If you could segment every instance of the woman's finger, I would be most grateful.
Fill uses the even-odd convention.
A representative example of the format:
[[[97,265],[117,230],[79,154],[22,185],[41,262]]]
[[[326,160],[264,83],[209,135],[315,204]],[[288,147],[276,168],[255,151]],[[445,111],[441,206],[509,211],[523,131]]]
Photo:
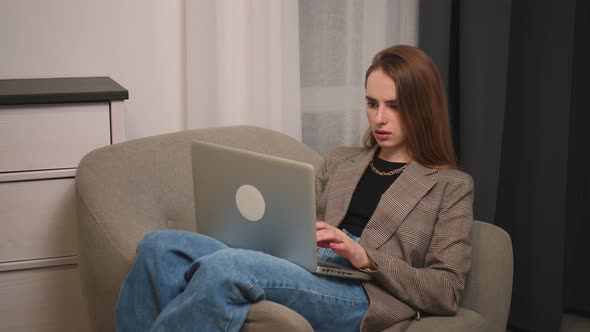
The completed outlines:
[[[334,227],[327,223],[322,221],[318,221],[317,223],[316,221],[316,230],[325,229],[334,228]]]

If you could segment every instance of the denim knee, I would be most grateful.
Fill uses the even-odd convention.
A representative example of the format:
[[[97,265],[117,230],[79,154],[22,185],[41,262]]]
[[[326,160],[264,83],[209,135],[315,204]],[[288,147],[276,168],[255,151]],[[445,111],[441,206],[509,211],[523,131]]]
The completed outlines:
[[[217,251],[195,262],[187,272],[187,279],[191,279],[191,276],[199,270],[201,281],[206,280],[207,284],[207,288],[218,289],[223,289],[228,292],[226,296],[235,303],[252,302],[262,299],[264,292],[261,287],[258,286],[258,282],[253,273],[253,269],[261,269],[263,267],[255,263],[259,253],[252,251],[230,248],[226,248]]]
[[[208,256],[206,260],[202,261],[202,263],[212,263],[211,267],[219,269],[222,274],[230,271],[232,269],[227,269],[227,267],[234,267],[243,263],[244,257],[240,257],[244,254],[240,254],[237,249],[229,248],[219,250],[212,254]]]
[[[193,271],[203,266],[206,266],[208,270],[216,274],[219,282],[224,283],[235,278],[237,275],[246,276],[251,266],[257,264],[253,264],[253,261],[256,260],[257,253],[252,251],[247,251],[239,249],[229,248],[225,248],[217,251],[198,261],[196,265],[193,266]]]
[[[211,258],[214,261],[220,266],[239,266],[244,267],[255,263],[259,260],[261,255],[267,255],[260,252],[248,250],[232,248],[228,248],[217,251],[213,254]]]
[[[160,231],[156,231],[146,234],[142,240],[138,244],[136,251],[138,258],[140,254],[149,252],[151,256],[152,255],[159,252],[165,252],[168,247],[175,243],[179,235],[177,230],[164,230]]]

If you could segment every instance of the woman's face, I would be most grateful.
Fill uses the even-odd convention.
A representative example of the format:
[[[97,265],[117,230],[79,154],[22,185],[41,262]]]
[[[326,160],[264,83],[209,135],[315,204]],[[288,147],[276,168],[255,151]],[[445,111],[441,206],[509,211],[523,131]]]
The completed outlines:
[[[396,83],[379,68],[370,73],[367,79],[366,90],[367,116],[372,133],[381,149],[379,157],[388,161],[403,162],[409,162],[411,159],[406,149],[406,138],[400,117],[400,111],[398,107]]]

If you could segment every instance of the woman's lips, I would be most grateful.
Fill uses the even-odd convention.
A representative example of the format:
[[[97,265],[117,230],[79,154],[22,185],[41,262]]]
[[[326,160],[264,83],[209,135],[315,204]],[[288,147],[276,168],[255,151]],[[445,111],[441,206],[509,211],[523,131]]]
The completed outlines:
[[[375,136],[377,140],[381,140],[380,141],[389,139],[392,135],[391,133],[386,131],[380,130],[376,130],[375,132]]]

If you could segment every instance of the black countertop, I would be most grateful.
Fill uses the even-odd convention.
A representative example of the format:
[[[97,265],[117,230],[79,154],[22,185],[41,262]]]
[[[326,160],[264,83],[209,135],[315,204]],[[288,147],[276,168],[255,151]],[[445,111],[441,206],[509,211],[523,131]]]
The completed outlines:
[[[94,102],[103,101],[122,100],[130,98],[127,90],[109,77],[76,77],[74,78],[51,78],[29,79],[8,79],[0,80],[0,105],[36,104],[59,103]]]

